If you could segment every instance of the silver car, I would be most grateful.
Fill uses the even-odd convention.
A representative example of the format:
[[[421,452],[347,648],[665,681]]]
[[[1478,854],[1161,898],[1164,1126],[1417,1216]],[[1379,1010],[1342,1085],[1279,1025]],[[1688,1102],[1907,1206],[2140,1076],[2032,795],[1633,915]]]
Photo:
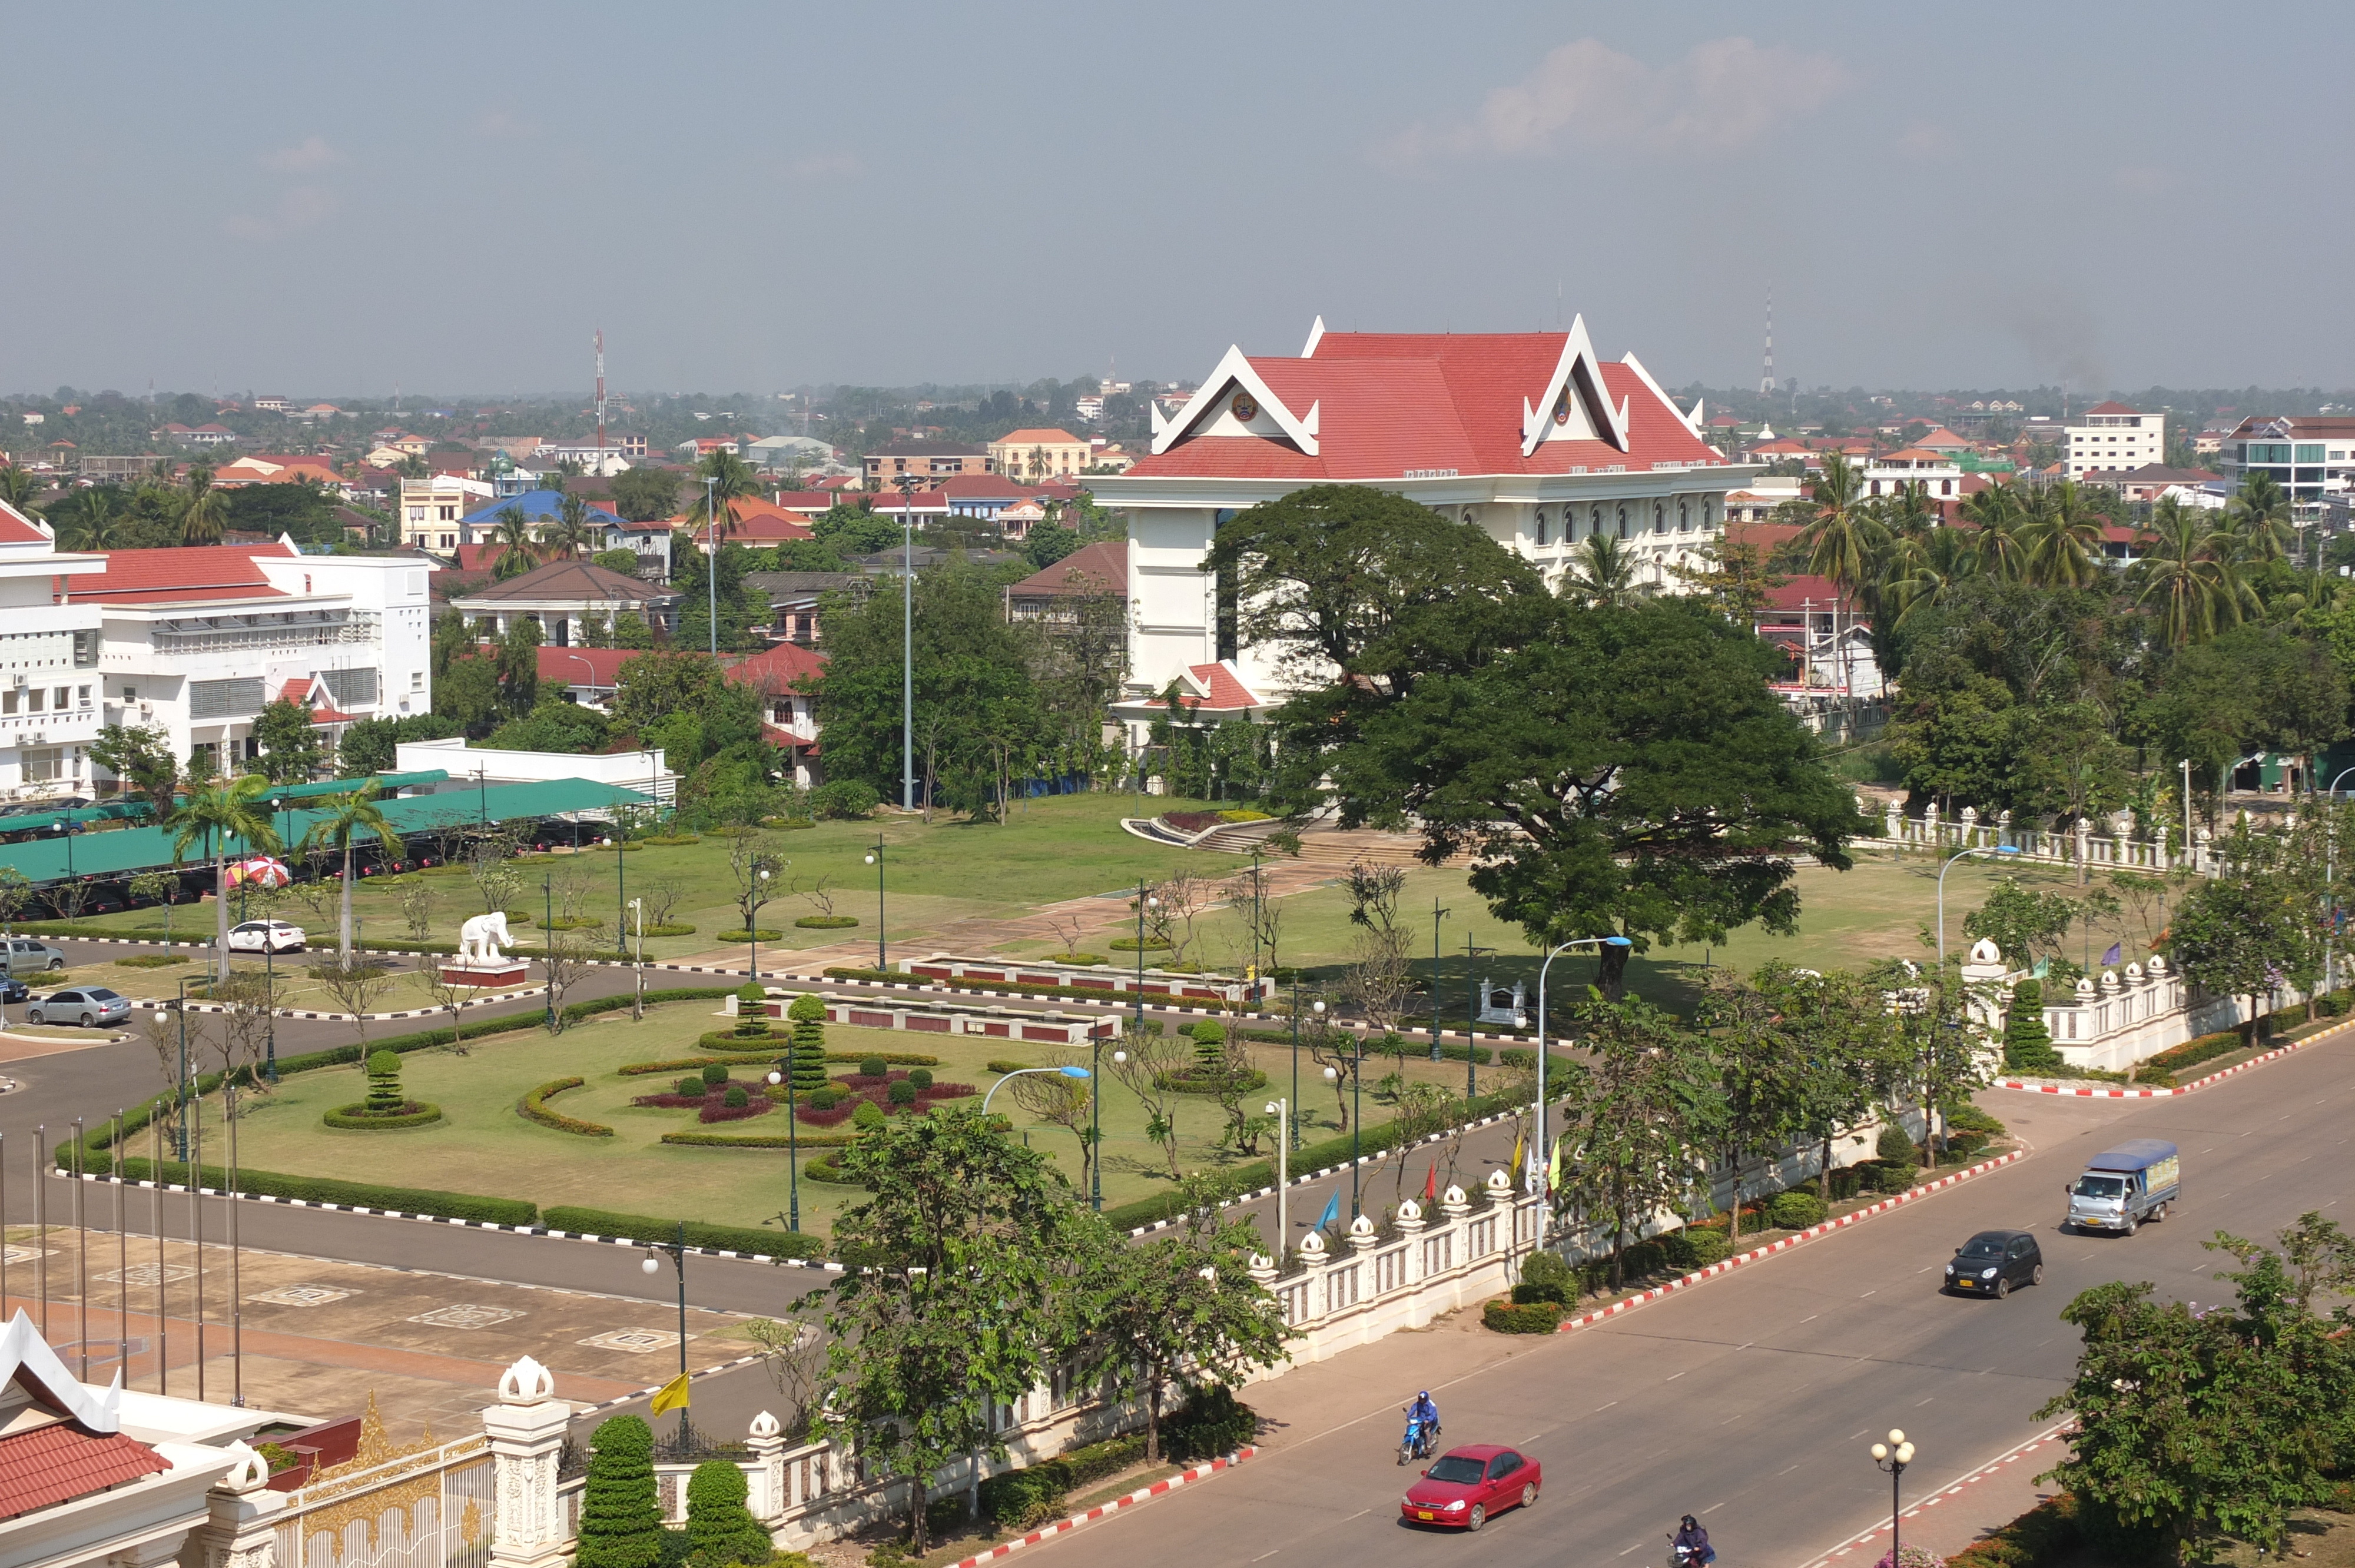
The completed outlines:
[[[28,1004],[27,1022],[33,1023],[75,1023],[84,1027],[108,1026],[126,1022],[130,1012],[130,1001],[113,991],[99,986],[59,991]]]
[[[60,948],[32,938],[7,938],[5,941],[6,954],[6,970],[10,975],[61,970],[68,967],[67,957]]]

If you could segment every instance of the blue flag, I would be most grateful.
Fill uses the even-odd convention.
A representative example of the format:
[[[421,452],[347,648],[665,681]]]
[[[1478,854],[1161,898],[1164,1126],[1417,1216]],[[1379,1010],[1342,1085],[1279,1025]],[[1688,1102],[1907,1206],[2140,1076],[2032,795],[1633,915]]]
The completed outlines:
[[[2122,944],[2114,943],[2105,953],[2101,961],[2104,966],[2111,966],[2118,963],[2122,956]]]
[[[1332,1234],[1339,1223],[1338,1193],[1337,1188],[1331,1195],[1316,1224],[1317,1229]]]

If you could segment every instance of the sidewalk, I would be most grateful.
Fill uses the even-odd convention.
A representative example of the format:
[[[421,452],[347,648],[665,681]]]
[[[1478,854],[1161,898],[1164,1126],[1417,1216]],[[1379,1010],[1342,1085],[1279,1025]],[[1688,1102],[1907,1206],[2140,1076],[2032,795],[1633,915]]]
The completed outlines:
[[[1982,1539],[2054,1494],[2055,1486],[2037,1483],[2033,1478],[2053,1467],[2066,1455],[2065,1444],[2051,1431],[2036,1437],[1930,1496],[1905,1507],[1900,1517],[1902,1544],[1923,1548],[1945,1558]],[[1805,1568],[1863,1568],[1881,1560],[1889,1551],[1890,1524],[1885,1520],[1809,1563]]]

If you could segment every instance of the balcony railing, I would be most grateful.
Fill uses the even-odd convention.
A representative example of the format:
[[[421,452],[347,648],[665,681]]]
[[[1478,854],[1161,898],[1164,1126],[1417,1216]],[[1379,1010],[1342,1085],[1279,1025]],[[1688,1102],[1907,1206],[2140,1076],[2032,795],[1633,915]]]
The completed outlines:
[[[375,643],[380,635],[378,615],[356,611],[346,618],[322,620],[271,621],[243,625],[230,623],[241,618],[221,617],[218,625],[198,621],[158,622],[152,631],[153,645],[158,653],[179,654]]]

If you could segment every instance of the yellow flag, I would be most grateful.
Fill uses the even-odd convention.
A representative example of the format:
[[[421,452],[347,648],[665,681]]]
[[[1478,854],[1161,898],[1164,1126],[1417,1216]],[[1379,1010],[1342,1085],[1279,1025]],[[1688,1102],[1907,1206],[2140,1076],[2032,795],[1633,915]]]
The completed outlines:
[[[1552,1148],[1549,1163],[1547,1187],[1549,1192],[1558,1191],[1561,1178],[1561,1142],[1556,1141]]]
[[[1524,1180],[1524,1136],[1518,1133],[1509,1168],[1516,1183]]]
[[[674,1409],[687,1409],[690,1404],[689,1379],[687,1373],[682,1372],[662,1387],[655,1394],[651,1404],[650,1413],[658,1415]]]

